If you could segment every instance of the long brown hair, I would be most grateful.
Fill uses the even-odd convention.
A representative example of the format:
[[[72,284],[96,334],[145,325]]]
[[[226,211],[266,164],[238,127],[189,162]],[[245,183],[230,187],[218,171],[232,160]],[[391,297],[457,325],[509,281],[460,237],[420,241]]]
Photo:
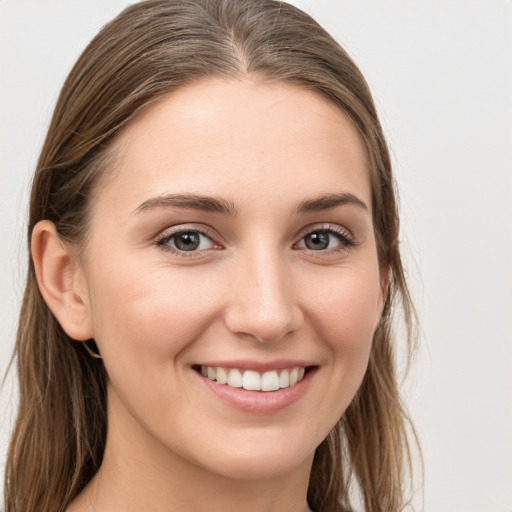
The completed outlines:
[[[29,241],[35,224],[44,218],[54,222],[62,239],[78,246],[86,242],[90,194],[104,171],[108,171],[110,141],[129,123],[146,108],[179,87],[208,76],[235,78],[248,75],[263,82],[286,81],[325,94],[348,115],[364,140],[368,156],[374,226],[380,264],[391,273],[382,319],[374,335],[368,369],[358,392],[336,427],[316,450],[308,492],[309,505],[318,512],[349,511],[354,507],[351,489],[358,490],[366,512],[397,512],[405,506],[404,482],[411,468],[407,417],[398,390],[391,317],[399,307],[407,328],[410,354],[414,346],[414,313],[402,266],[399,247],[399,220],[389,154],[370,92],[360,71],[342,48],[308,15],[285,3],[272,0],[148,0],[129,7],[102,29],[81,55],[62,88],[34,176],[28,228]],[[85,486],[101,465],[106,439],[106,376],[102,363],[89,355],[84,344],[70,339],[52,315],[38,290],[33,264],[30,260],[26,288],[21,311],[15,352],[20,390],[19,411],[8,454],[5,485],[6,512],[63,511]]]

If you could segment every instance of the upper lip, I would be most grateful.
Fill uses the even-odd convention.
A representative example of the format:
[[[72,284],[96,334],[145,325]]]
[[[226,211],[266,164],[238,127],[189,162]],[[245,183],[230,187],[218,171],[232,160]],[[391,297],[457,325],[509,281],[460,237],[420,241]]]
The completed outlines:
[[[216,367],[231,368],[243,370],[251,370],[261,372],[297,367],[303,367],[305,368],[318,365],[310,360],[282,359],[271,361],[262,361],[243,359],[239,360],[225,360],[205,361],[192,366],[199,366]]]

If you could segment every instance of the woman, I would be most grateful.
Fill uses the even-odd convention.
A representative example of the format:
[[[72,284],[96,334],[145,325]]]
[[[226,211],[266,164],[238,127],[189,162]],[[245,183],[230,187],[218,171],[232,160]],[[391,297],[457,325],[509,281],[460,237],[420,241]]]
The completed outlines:
[[[406,503],[403,487],[410,460],[406,432],[407,418],[397,390],[390,318],[398,300],[410,328],[412,309],[400,259],[397,214],[389,156],[368,87],[356,66],[324,30],[300,10],[273,0],[149,0],[129,7],[100,32],[80,57],[63,87],[34,176],[29,223],[31,258],[16,347],[20,388],[20,407],[7,461],[6,511],[216,510],[349,511],[355,506],[354,488],[366,511],[399,511]]]

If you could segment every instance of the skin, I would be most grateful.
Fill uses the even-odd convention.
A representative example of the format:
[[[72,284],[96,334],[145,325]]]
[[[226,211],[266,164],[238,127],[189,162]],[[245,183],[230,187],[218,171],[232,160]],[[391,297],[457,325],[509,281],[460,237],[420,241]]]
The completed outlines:
[[[53,226],[44,220],[34,231],[33,252],[42,293],[68,334],[79,341],[94,337],[108,374],[108,437],[103,465],[98,473],[67,511],[223,511],[228,510],[298,512],[304,510],[308,480],[314,452],[348,406],[364,377],[374,332],[382,310],[385,273],[379,268],[371,214],[371,193],[363,143],[350,121],[335,105],[318,93],[287,84],[264,84],[248,81],[207,80],[174,92],[130,124],[114,142],[115,168],[104,180],[93,201],[88,241],[78,257],[57,243]],[[266,363],[281,359],[308,361],[315,369],[304,393],[293,404],[270,414],[250,413],[224,403],[205,386],[192,365],[234,358]],[[204,212],[191,208],[156,205],[154,199],[170,194],[214,195],[233,207],[234,214]],[[349,194],[366,206],[348,202],[317,211],[296,212],[299,203],[330,194]],[[169,236],[180,229],[204,231],[199,250],[178,252]],[[330,229],[328,249],[308,248],[306,234]]]

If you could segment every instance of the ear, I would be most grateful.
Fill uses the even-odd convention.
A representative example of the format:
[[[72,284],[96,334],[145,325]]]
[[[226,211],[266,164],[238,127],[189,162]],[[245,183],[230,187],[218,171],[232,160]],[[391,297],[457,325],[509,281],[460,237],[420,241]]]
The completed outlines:
[[[93,338],[93,333],[86,284],[82,268],[77,258],[61,241],[54,224],[46,219],[36,224],[32,232],[31,247],[31,253],[39,289],[46,303],[67,335],[73,339],[83,341]]]

